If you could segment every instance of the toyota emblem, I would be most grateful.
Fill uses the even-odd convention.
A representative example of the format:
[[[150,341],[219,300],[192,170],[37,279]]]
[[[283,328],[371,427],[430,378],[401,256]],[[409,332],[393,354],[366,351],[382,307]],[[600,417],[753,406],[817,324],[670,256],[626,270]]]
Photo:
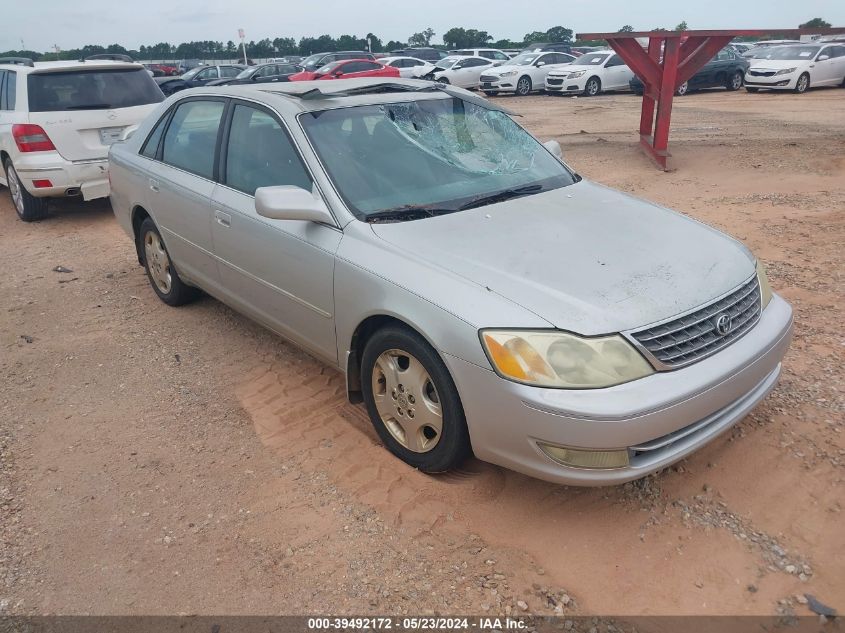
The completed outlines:
[[[732,316],[726,313],[723,313],[717,317],[714,321],[714,328],[717,334],[721,336],[726,336],[730,332],[732,325]]]

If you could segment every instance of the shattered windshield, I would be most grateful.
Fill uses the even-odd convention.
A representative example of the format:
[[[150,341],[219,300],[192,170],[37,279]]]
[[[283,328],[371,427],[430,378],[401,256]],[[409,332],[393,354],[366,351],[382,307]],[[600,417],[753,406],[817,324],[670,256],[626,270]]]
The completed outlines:
[[[485,198],[498,196],[502,199],[538,193],[572,184],[578,178],[569,171],[536,140],[504,113],[456,98],[420,100],[393,104],[350,107],[305,113],[300,120],[319,157],[348,207],[362,220],[371,215],[424,207],[435,215],[490,203]]]

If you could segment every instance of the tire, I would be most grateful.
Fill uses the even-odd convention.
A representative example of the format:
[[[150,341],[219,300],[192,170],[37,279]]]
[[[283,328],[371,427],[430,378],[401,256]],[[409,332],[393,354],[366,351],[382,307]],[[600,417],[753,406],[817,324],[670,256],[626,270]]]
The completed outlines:
[[[470,441],[463,410],[457,390],[446,367],[436,352],[419,334],[405,327],[390,325],[376,332],[368,341],[363,352],[361,370],[364,402],[375,429],[385,446],[396,456],[411,466],[427,473],[444,472],[459,466],[470,453]]]
[[[728,79],[725,84],[726,89],[729,91],[736,91],[743,87],[744,81],[744,77],[742,71],[735,71]]]
[[[532,89],[532,83],[530,77],[526,76],[523,76],[518,79],[515,91],[516,96],[525,96],[529,95]]]
[[[675,92],[676,97],[677,96],[683,96],[687,94],[689,90],[688,82],[685,82],[679,86],[678,87]]]
[[[746,91],[750,93],[757,93],[759,90],[759,88],[755,87],[750,87],[746,86]]]
[[[796,83],[796,87],[792,91],[798,94],[803,94],[809,89],[810,85],[810,78],[808,73],[802,73],[799,77]]]
[[[443,77],[444,78],[436,79],[435,80],[436,82],[448,85],[450,84],[450,82],[447,78]]]
[[[191,302],[199,296],[199,290],[184,283],[179,276],[172,264],[160,233],[151,218],[146,218],[141,225],[138,238],[140,243],[139,249],[148,278],[153,289],[160,299],[168,305],[176,307]]]
[[[598,95],[601,91],[601,80],[597,77],[593,76],[586,82],[585,87],[583,94],[585,96],[590,97]]]
[[[11,161],[7,160],[4,166],[8,186],[12,202],[19,218],[25,222],[31,222],[40,220],[45,218],[48,212],[46,199],[32,196],[25,188],[21,182]]]

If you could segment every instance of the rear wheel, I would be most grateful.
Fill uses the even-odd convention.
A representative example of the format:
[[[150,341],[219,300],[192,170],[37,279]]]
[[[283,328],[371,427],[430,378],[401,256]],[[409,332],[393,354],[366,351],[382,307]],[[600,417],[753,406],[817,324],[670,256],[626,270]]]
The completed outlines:
[[[810,85],[810,76],[806,73],[801,74],[796,82],[796,86],[793,91],[796,93],[801,94],[805,93],[808,89]]]
[[[410,465],[428,473],[443,472],[458,466],[470,452],[469,437],[463,411],[455,385],[447,369],[434,349],[416,332],[401,326],[389,326],[375,333],[365,345],[361,370],[364,400],[371,420],[380,438],[392,453]]]
[[[601,83],[598,77],[591,77],[585,85],[584,93],[583,94],[590,97],[595,96],[601,91]]]
[[[36,198],[29,193],[22,184],[11,161],[7,160],[4,167],[6,173],[6,177],[12,201],[15,207],[18,217],[25,222],[30,222],[43,219],[47,214],[47,201],[43,198]]]
[[[523,76],[518,80],[515,91],[518,96],[526,96],[531,93],[532,87],[532,83],[530,77],[526,76]]]
[[[743,85],[743,74],[741,71],[737,71],[729,77],[726,83],[726,89],[730,91],[736,91],[740,89]]]
[[[151,218],[146,218],[141,225],[138,238],[141,244],[141,251],[143,255],[143,261],[151,286],[162,301],[171,306],[177,306],[185,304],[195,299],[199,294],[199,290],[184,283],[179,276],[172,264],[160,233]]]

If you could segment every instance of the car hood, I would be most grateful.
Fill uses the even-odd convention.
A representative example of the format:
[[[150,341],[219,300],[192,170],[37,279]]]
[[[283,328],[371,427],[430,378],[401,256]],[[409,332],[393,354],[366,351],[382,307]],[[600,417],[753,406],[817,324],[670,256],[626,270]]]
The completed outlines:
[[[575,185],[461,212],[421,220],[371,225],[375,234],[409,256],[419,258],[425,266],[443,268],[524,307],[556,327],[586,335],[604,334],[639,328],[700,306],[738,286],[754,274],[754,260],[747,248],[735,240],[681,214],[583,180]],[[490,314],[484,327],[496,326],[496,314]],[[455,297],[455,306],[460,306],[461,297]]]
[[[750,69],[759,70],[776,70],[801,66],[812,60],[810,59],[786,60],[751,59],[750,62]]]

